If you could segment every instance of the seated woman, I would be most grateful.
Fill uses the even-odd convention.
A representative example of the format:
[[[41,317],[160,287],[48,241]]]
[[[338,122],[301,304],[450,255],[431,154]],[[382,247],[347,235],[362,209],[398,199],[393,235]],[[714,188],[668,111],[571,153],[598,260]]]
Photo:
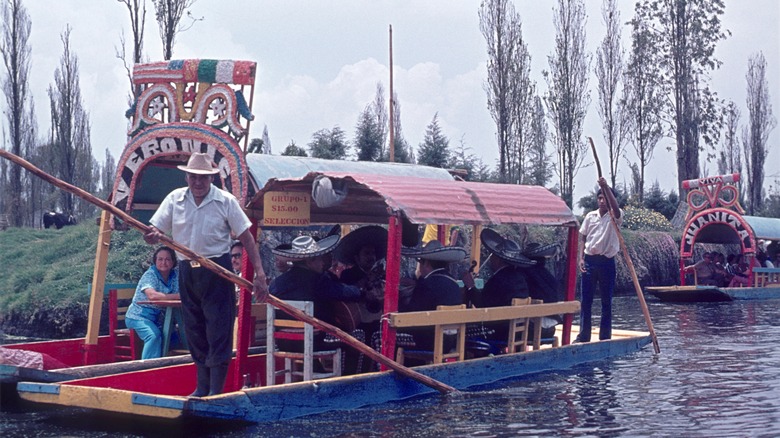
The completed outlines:
[[[719,281],[716,276],[716,272],[711,253],[705,252],[702,260],[692,265],[688,265],[683,269],[687,272],[695,271],[697,278],[697,284],[702,285],[719,286]]]
[[[144,342],[142,354],[142,360],[161,357],[162,341],[162,309],[152,304],[140,304],[141,301],[174,300],[180,299],[179,290],[178,274],[176,268],[177,261],[175,252],[167,246],[162,246],[154,252],[152,260],[153,264],[142,276],[138,283],[134,296],[125,317],[127,327],[134,330]]]
[[[749,279],[748,270],[749,268],[747,264],[743,262],[742,254],[736,254],[733,261],[729,266],[732,277],[728,287],[742,287],[749,286]]]

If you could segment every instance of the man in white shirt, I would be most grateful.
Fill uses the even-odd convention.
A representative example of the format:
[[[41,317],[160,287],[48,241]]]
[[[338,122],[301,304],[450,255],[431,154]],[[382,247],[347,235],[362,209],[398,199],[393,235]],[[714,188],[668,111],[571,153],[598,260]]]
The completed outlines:
[[[253,293],[260,303],[267,299],[268,289],[259,253],[250,229],[251,223],[232,194],[213,185],[214,175],[219,172],[208,155],[204,153],[193,153],[186,166],[177,166],[185,172],[187,186],[172,191],[163,201],[151,219],[152,230],[144,236],[146,243],[155,244],[163,233],[170,233],[173,240],[220,265],[227,270],[232,271],[230,252],[231,232],[238,236],[255,271]],[[197,369],[197,388],[190,396],[197,397],[218,394],[223,391],[232,349],[232,337],[236,298],[233,285],[227,280],[178,253],[179,259],[179,280],[185,328],[191,353]]]
[[[612,300],[616,275],[615,257],[620,250],[620,246],[617,228],[612,223],[612,218],[609,212],[611,208],[617,226],[622,225],[622,215],[613,191],[608,185],[605,178],[601,177],[597,180],[600,188],[597,193],[598,209],[590,212],[586,215],[580,228],[579,256],[578,260],[581,273],[581,288],[582,296],[580,324],[580,332],[575,342],[589,342],[591,335],[591,327],[592,305],[597,282],[599,286],[602,305],[599,338],[603,340],[611,338],[612,312]]]

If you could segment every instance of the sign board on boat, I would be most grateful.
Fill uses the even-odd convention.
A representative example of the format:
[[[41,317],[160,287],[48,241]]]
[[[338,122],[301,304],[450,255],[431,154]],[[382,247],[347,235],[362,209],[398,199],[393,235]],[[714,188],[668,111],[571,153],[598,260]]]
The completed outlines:
[[[310,225],[311,220],[310,211],[311,197],[309,193],[295,192],[272,191],[264,194],[264,202],[263,207],[264,213],[263,226],[295,226],[297,227]]]

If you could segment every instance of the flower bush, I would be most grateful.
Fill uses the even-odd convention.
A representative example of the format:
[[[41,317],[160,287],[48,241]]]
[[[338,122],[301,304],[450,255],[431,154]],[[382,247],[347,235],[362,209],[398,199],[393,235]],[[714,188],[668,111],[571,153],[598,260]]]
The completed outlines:
[[[628,205],[623,210],[623,228],[636,231],[672,231],[673,227],[669,220],[659,212],[635,205]]]

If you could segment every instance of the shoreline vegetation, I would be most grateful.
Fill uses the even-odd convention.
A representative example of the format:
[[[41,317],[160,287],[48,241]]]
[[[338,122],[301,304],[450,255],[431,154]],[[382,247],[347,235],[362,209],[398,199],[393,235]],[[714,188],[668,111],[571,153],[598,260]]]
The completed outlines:
[[[15,336],[42,339],[60,339],[78,337],[86,335],[89,292],[93,271],[98,228],[94,220],[85,220],[80,224],[59,229],[10,228],[0,233],[0,299],[0,335],[7,337]],[[678,284],[679,236],[675,240],[673,232],[624,230],[625,241],[642,286]],[[144,242],[140,233],[133,231],[112,232],[106,283],[134,283],[148,267],[153,248]],[[527,230],[498,230],[522,242],[520,235],[525,234],[528,241],[547,243],[554,241],[565,242],[565,235],[554,236],[542,229],[531,228]],[[633,284],[623,257],[619,255],[616,291],[622,295],[634,295]],[[270,244],[274,243],[272,233],[265,233],[263,251],[264,264],[271,268]],[[553,262],[551,268],[557,276],[561,276],[566,261],[561,259]],[[101,319],[101,334],[107,332],[107,313],[106,298]]]

